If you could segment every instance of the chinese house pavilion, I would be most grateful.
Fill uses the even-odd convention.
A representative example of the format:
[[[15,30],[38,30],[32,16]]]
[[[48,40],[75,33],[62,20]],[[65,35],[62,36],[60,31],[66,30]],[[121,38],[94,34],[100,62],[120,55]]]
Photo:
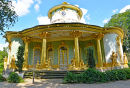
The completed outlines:
[[[24,46],[25,50],[24,52],[24,56],[25,62],[24,60],[23,70],[28,70],[33,68],[34,66],[36,69],[47,70],[58,70],[56,69],[63,70],[82,70],[87,69],[88,65],[86,60],[87,56],[87,48],[89,47],[93,47],[94,51],[94,56],[96,63],[96,68],[103,69],[109,69],[114,62],[111,60],[115,57],[116,62],[115,63],[114,67],[127,67],[127,66],[124,61],[123,54],[123,50],[122,46],[124,33],[122,29],[118,27],[110,27],[106,28],[93,25],[91,25],[80,23],[80,20],[82,16],[82,12],[80,8],[76,6],[63,2],[62,4],[52,7],[48,12],[48,17],[50,20],[51,24],[45,25],[39,25],[16,32],[17,31],[7,31],[6,34],[6,39],[9,43],[9,51],[8,58],[6,61],[9,68],[13,68],[13,60],[17,60],[17,58],[16,54],[19,46]]]

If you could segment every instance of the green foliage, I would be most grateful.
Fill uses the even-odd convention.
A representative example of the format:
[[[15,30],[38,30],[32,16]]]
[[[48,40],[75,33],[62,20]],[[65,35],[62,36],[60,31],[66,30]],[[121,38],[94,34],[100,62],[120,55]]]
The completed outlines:
[[[125,33],[126,33],[126,37],[124,37],[123,44],[123,51],[127,53],[129,53],[130,51],[130,9],[129,9],[127,10],[126,11],[126,12],[115,14],[112,16],[111,17],[111,18],[108,23],[107,23],[103,26],[107,27],[111,27],[115,26],[122,27],[123,28]]]
[[[126,79],[130,79],[130,68],[125,68],[124,70],[126,74]]]
[[[14,10],[14,6],[12,6],[12,2],[9,0],[0,0],[0,31],[2,35],[3,31],[4,33],[5,27],[9,29],[9,27],[14,25],[14,24],[18,18],[18,17],[15,11]]]
[[[95,68],[96,64],[95,64],[94,51],[93,47],[89,47],[87,50],[87,59],[86,59],[88,63],[89,68]]]
[[[24,82],[24,81],[17,73],[13,72],[11,72],[8,78],[8,82],[17,83]]]
[[[105,82],[105,76],[104,78],[105,74],[97,70],[90,68],[86,70],[83,74],[83,79],[84,77],[83,82],[86,83],[92,83],[101,82]]]
[[[125,69],[116,69],[116,70],[118,74],[117,75],[118,79],[116,80],[126,80],[127,78],[127,73],[123,70]]]
[[[6,78],[4,77],[0,74],[0,82],[6,81]]]
[[[23,54],[24,56],[24,47],[23,46],[19,46],[17,54],[17,61],[15,62],[17,67],[18,67],[18,71],[21,72],[22,72],[23,63],[24,61]]]
[[[3,51],[0,50],[0,73],[2,73],[4,66],[4,59],[2,59],[6,57],[5,56],[7,57],[8,56],[8,52],[6,51],[8,51],[8,47],[3,47]]]
[[[118,79],[117,74],[118,74],[116,70],[111,70],[113,71],[107,71],[105,72],[107,75],[110,81],[114,81]]]
[[[111,71],[109,71],[109,70],[105,72],[101,72],[92,68],[89,68],[86,70],[81,74],[73,74],[70,72],[67,73],[62,82],[65,83],[102,83],[111,81],[122,80],[130,79],[130,68],[124,69],[115,69]]]
[[[130,67],[130,62],[128,62],[128,66]]]

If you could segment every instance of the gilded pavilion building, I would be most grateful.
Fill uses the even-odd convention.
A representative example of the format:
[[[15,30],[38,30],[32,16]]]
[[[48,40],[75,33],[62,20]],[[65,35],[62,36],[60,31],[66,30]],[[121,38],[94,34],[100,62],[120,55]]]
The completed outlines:
[[[87,54],[87,48],[89,47],[93,47],[94,51],[94,56],[96,63],[96,68],[105,69],[110,68],[112,64],[112,53],[113,51],[117,55],[115,65],[115,67],[119,67],[125,66],[124,64],[123,51],[122,46],[124,33],[122,29],[118,27],[112,27],[106,28],[93,25],[91,25],[80,23],[80,20],[82,16],[82,12],[81,9],[76,6],[63,2],[62,4],[52,7],[48,12],[48,16],[50,20],[51,24],[45,25],[38,25],[18,32],[14,31],[10,31],[6,32],[6,38],[9,43],[9,53],[7,63],[10,68],[12,67],[11,65],[12,59],[18,60],[16,54],[19,46],[24,46],[25,49],[24,54],[24,58],[25,60],[23,68],[24,70],[28,70],[33,68],[44,70],[58,70],[56,69],[63,70],[81,70],[81,69],[83,65],[85,70],[87,67],[87,60],[86,62]]]

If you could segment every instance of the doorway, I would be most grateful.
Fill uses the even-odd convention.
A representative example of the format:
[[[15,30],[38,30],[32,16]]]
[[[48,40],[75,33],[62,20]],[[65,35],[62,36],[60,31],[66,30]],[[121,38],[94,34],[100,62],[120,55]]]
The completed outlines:
[[[59,53],[60,53],[59,60],[59,68],[63,70],[67,70],[68,66],[68,56],[67,47],[63,47],[65,46],[61,47],[60,46]]]

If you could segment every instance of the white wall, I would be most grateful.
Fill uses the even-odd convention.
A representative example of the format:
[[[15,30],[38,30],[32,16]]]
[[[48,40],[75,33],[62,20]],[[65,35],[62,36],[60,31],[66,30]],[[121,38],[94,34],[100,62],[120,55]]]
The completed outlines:
[[[51,19],[51,23],[62,23],[75,22],[79,22],[79,16],[78,15],[75,11],[67,9],[66,10],[62,10],[58,11],[53,14]],[[62,11],[65,11],[66,15],[63,16],[62,13]]]
[[[120,49],[122,61],[123,61],[123,49],[121,41],[121,37],[120,40]]]
[[[105,56],[106,62],[107,63],[111,62],[111,59],[110,58],[112,54],[112,51],[117,52],[118,50],[117,49],[118,47],[116,41],[116,37],[119,35],[115,34],[105,34],[103,39],[104,43]],[[119,62],[119,53],[117,53],[118,55],[117,61]],[[116,47],[117,47],[117,48],[116,49]],[[121,49],[122,49],[122,48],[121,47]]]
[[[13,54],[15,58],[17,58],[17,51],[18,51],[18,48],[19,46],[23,45],[23,42],[21,38],[13,38],[11,41],[12,42],[12,46],[11,46],[11,56],[10,57],[12,57]],[[10,61],[11,61],[11,58]],[[17,60],[17,59],[16,59]]]

